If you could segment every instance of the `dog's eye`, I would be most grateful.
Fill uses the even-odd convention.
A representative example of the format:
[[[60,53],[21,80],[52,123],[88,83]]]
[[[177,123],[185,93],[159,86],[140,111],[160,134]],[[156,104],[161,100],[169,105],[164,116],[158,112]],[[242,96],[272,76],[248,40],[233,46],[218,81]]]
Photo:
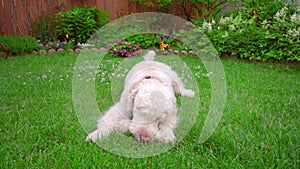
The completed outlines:
[[[148,76],[144,77],[144,79],[150,79],[151,77],[152,76]]]

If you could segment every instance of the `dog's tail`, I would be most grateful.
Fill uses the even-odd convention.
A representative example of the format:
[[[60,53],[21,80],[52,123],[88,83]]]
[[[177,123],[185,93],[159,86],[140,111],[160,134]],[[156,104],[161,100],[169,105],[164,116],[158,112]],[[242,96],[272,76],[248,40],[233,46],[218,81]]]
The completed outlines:
[[[151,50],[150,51],[149,50],[145,56],[144,55],[144,60],[149,61],[150,60],[154,60],[155,59],[155,55],[156,55],[155,51]]]

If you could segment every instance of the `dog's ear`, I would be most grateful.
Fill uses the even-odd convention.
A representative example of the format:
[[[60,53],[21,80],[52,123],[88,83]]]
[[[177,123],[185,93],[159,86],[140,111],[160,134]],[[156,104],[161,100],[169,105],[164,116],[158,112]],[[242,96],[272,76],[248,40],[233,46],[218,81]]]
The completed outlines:
[[[128,92],[129,94],[128,98],[131,105],[133,105],[134,101],[134,100],[139,89],[139,86],[140,82],[135,82],[137,83],[133,83],[130,87]]]
[[[146,61],[153,60],[155,59],[155,55],[156,55],[155,51],[151,50],[150,51],[149,50],[145,56],[144,57],[145,62]]]

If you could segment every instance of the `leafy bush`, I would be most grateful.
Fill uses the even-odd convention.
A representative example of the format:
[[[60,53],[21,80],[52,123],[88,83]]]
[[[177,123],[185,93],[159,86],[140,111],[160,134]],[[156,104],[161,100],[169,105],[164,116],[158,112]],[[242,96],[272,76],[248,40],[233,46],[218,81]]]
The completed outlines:
[[[75,41],[79,43],[85,43],[95,32],[95,31],[108,22],[108,18],[109,14],[106,12],[98,10],[96,7],[92,8],[84,7],[80,8],[76,6],[73,10],[62,13],[62,12],[56,14],[56,21],[59,25],[56,28],[56,32],[58,35],[60,40],[63,41],[65,40],[70,41],[74,40]]]
[[[276,13],[273,19],[265,20],[261,22],[257,22],[256,15],[249,19],[249,15],[245,13],[239,13],[237,16],[223,17],[218,20],[204,21],[201,26],[216,48],[220,53],[224,53],[238,57],[265,61],[270,60],[300,61],[300,6],[297,9],[284,7]]]
[[[0,42],[4,44],[7,48],[11,55],[12,54],[19,55],[19,54],[30,53],[34,50],[36,50],[39,48],[38,43],[34,37],[30,36],[12,35],[2,35],[4,36],[0,36]],[[1,47],[0,50],[3,50]]]

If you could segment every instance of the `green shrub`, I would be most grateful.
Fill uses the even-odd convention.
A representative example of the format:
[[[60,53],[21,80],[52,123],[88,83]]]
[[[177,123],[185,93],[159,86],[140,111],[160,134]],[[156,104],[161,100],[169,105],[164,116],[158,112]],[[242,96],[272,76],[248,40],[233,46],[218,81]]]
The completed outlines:
[[[10,54],[17,55],[26,53],[30,53],[34,50],[36,50],[39,48],[37,40],[34,37],[30,36],[12,35],[2,35],[4,36],[0,36],[0,42],[4,44],[7,48]],[[0,48],[0,50],[4,50],[2,49]]]
[[[249,19],[249,15],[246,13],[239,13],[237,16],[223,17],[218,20],[204,21],[201,26],[215,47],[219,52],[243,58],[267,61],[269,60],[288,61],[300,61],[300,7],[296,10],[293,8],[284,7],[278,11],[273,18],[268,20],[266,19],[261,22],[257,22],[256,15]]]
[[[56,28],[56,32],[58,35],[60,40],[63,41],[65,40],[70,41],[74,40],[75,41],[79,43],[85,43],[95,32],[95,31],[108,22],[108,18],[109,14],[108,13],[103,11],[99,11],[96,7],[92,8],[84,7],[80,8],[76,6],[73,10],[62,13],[62,12],[56,14],[56,21],[59,25]]]

